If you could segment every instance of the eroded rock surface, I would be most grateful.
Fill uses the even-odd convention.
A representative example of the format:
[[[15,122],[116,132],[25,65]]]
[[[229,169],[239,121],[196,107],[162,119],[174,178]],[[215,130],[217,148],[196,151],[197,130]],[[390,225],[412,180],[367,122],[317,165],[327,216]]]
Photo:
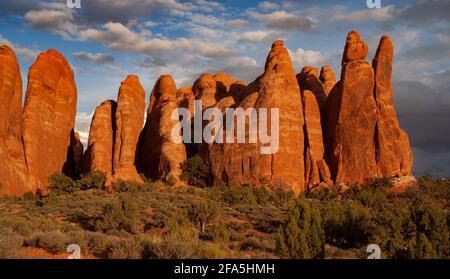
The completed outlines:
[[[61,172],[67,156],[67,152],[70,141],[70,135],[74,126],[77,100],[77,89],[75,84],[73,71],[64,56],[55,50],[49,50],[40,54],[35,63],[31,66],[28,76],[28,84],[23,114],[23,142],[28,171],[28,184],[34,192],[39,191],[44,194],[48,192],[48,177],[56,172]]]

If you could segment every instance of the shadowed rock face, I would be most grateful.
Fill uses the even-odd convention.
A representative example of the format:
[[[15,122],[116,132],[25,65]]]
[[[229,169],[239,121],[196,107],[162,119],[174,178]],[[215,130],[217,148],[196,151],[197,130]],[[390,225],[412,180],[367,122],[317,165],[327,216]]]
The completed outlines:
[[[327,93],[324,86],[320,80],[318,74],[317,68],[314,68],[310,66],[305,66],[300,74],[297,75],[297,79],[302,92],[307,90],[314,94],[317,100],[319,107],[322,109],[327,99]]]
[[[23,149],[22,140],[22,80],[17,59],[12,49],[4,45],[0,47],[0,182],[3,186],[0,190],[0,194],[17,195],[22,195],[27,192],[32,189],[27,184],[27,171]]]
[[[103,102],[96,108],[93,116],[89,133],[88,146],[83,159],[83,173],[87,174],[91,172],[98,171],[105,173],[106,179],[105,187],[107,191],[111,190],[113,174],[113,162],[115,131],[116,131],[115,116],[117,107],[117,103],[111,99]]]
[[[81,143],[79,134],[73,130],[72,130],[70,138],[70,144],[67,153],[67,158],[63,168],[63,173],[73,179],[77,179],[80,178],[82,160],[84,148],[82,143]]]
[[[380,41],[376,54],[372,63],[375,71],[375,98],[378,110],[378,114],[376,132],[376,158],[379,176],[392,176],[411,175],[412,161],[413,160],[410,148],[408,135],[404,131],[400,129],[393,103],[393,97],[392,82],[391,78],[392,74],[392,68],[394,53],[394,49],[391,41],[388,36],[383,36]]]
[[[48,177],[55,172],[61,172],[67,156],[67,152],[70,141],[70,134],[74,126],[77,100],[77,89],[74,80],[73,72],[65,58],[58,52],[54,50],[49,50],[40,54],[35,63],[31,66],[28,76],[28,84],[23,114],[23,142],[28,171],[28,183],[33,191],[39,190],[44,194],[48,192]]]
[[[306,142],[305,151],[305,178],[308,189],[318,186],[322,181],[326,184],[331,183],[330,171],[328,166],[324,159],[324,148],[322,132],[321,117],[319,107],[316,98],[313,93],[308,90],[304,90],[302,94],[305,123],[304,129],[305,133],[305,144]]]
[[[336,75],[328,65],[326,65],[321,68],[320,77],[320,81],[322,82],[325,89],[325,92],[327,96],[329,95],[332,89],[336,83]]]
[[[186,159],[186,149],[183,143],[175,143],[171,136],[173,127],[179,124],[179,118],[171,119],[172,114],[178,110],[176,97],[177,89],[172,77],[168,75],[163,75],[157,81],[150,97],[150,105],[148,109],[146,124],[142,133],[141,139],[140,158],[140,170],[147,176],[153,179],[173,179],[176,184],[180,182],[181,170],[181,165]]]
[[[139,81],[138,77],[130,74],[121,84],[119,91],[117,102],[117,108],[115,116],[116,126],[113,161],[114,179],[142,181],[135,167],[137,145],[140,133],[144,124],[145,102],[145,91]]]

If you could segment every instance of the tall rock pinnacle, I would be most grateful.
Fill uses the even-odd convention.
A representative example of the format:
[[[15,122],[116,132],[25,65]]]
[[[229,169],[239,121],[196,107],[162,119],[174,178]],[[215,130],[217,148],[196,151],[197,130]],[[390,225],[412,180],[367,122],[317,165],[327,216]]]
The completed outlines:
[[[27,171],[22,142],[22,81],[20,73],[18,61],[13,50],[4,44],[0,49],[0,159],[0,182],[3,186],[0,190],[0,194],[17,195],[21,195],[33,189],[27,183]]]
[[[162,75],[157,81],[151,94],[146,123],[141,136],[139,165],[144,174],[153,179],[176,179],[172,182],[176,183],[180,182],[181,170],[181,165],[186,159],[186,149],[183,143],[175,143],[171,136],[173,127],[179,123],[178,119],[171,119],[172,113],[178,109],[176,99],[177,88],[171,76],[167,75]]]
[[[129,180],[142,181],[138,173],[135,165],[136,161],[136,152],[140,133],[144,124],[145,102],[145,91],[140,82],[138,77],[134,75],[129,75],[121,84],[118,95],[117,104],[117,108],[115,116],[116,126],[113,161],[114,178],[125,180]]]
[[[34,191],[38,190],[42,193],[47,193],[48,177],[54,173],[62,171],[70,141],[70,135],[74,126],[77,100],[77,89],[75,84],[73,71],[63,55],[55,50],[49,50],[40,54],[36,61],[29,70],[28,79],[28,84],[23,114],[23,139],[25,155],[28,169],[28,184]]]

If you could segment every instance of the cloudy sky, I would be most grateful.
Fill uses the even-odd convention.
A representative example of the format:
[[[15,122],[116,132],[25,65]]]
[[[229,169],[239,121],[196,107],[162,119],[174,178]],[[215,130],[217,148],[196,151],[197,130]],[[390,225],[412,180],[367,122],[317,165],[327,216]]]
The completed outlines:
[[[306,65],[319,67],[327,63],[339,74],[341,56],[347,32],[354,28],[359,31],[370,47],[369,61],[373,58],[379,38],[384,34],[391,35],[396,49],[396,59],[394,67],[394,97],[401,125],[409,134],[415,157],[414,174],[431,173],[437,177],[450,177],[450,0],[403,0],[399,1],[381,0],[381,9],[368,9],[365,0],[343,0],[339,1],[295,0],[276,1],[238,0],[209,1],[201,0],[81,0],[81,9],[68,9],[65,0],[0,0],[0,44],[8,44],[14,48],[19,58],[25,88],[28,69],[39,53],[53,47],[65,55],[74,69],[78,88],[78,99],[77,128],[86,140],[93,110],[103,100],[116,98],[120,82],[130,73],[139,75],[148,95],[159,75],[168,73],[173,76],[178,86],[190,85],[203,72],[225,71],[237,78],[250,82],[262,72],[265,58],[274,39],[284,39],[289,49],[297,71]]]

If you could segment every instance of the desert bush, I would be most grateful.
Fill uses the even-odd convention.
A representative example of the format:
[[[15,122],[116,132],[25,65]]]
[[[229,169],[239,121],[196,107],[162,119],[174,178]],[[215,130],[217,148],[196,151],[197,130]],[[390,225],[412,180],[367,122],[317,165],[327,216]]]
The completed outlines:
[[[69,177],[61,173],[53,173],[48,179],[49,183],[49,187],[52,195],[70,194],[78,190],[78,185]]]
[[[4,259],[19,258],[17,252],[22,246],[24,241],[24,237],[2,227],[0,230],[0,259]]]
[[[7,230],[11,232],[22,236],[26,236],[30,235],[33,231],[33,229],[32,225],[30,221],[23,217],[12,215],[10,216],[1,216],[0,219],[0,228]]]
[[[100,231],[107,232],[111,230],[123,230],[130,233],[136,233],[142,230],[142,224],[139,217],[139,205],[136,199],[132,197],[128,197],[122,196],[117,202],[113,202],[106,204],[103,208],[102,213],[93,219],[91,223],[95,231]]]
[[[352,248],[357,248],[363,245],[367,245],[375,232],[376,225],[373,221],[373,215],[371,211],[360,203],[361,202],[350,200],[343,201],[332,201],[325,206],[323,212],[325,234],[327,242],[331,244],[345,249]]]
[[[254,193],[253,188],[252,186],[242,185],[244,186],[234,186],[224,187],[222,194],[222,200],[227,203],[231,205],[242,204],[257,204],[257,199]]]
[[[106,180],[106,176],[104,172],[99,171],[95,171],[85,175],[84,175],[77,181],[78,185],[78,186],[81,190],[85,190],[94,189],[103,190],[105,185]]]
[[[368,180],[367,181],[363,186],[364,187],[368,187],[378,189],[387,189],[392,187],[393,185],[393,181],[392,177],[386,176],[385,177],[379,178],[372,178]]]
[[[433,251],[433,255],[439,258],[450,257],[450,241],[449,236],[450,236],[447,224],[447,213],[441,207],[429,202],[423,202],[418,205],[411,206],[410,210],[411,214],[411,218],[415,226],[414,234],[418,236],[417,242],[417,246],[419,246],[419,251],[426,250],[429,242]],[[416,252],[416,256],[424,256],[422,255],[430,256],[430,253],[426,252]]]
[[[187,211],[188,217],[193,224],[197,227],[201,234],[204,234],[206,230],[206,226],[216,219],[219,215],[221,211],[219,206],[216,202],[209,200],[196,200],[191,203]]]
[[[305,194],[307,198],[316,199],[320,201],[326,201],[338,199],[341,195],[342,189],[341,185],[333,185],[329,187],[322,187],[314,189],[313,189]]]
[[[52,231],[50,232],[40,232],[25,240],[24,245],[44,249],[49,252],[55,254],[59,253],[64,252],[67,246],[67,237],[62,233],[58,231]]]
[[[37,197],[32,191],[30,191],[26,192],[23,196],[23,200],[28,201],[34,201],[38,199],[38,195]]]
[[[208,178],[210,171],[208,164],[207,165],[199,155],[195,155],[182,164],[182,174],[181,178],[186,181],[189,185],[193,186],[206,187],[208,184]]]
[[[118,238],[112,241],[109,245],[106,250],[106,257],[109,259],[137,259],[141,258],[142,252],[142,246],[132,238],[124,239]]]
[[[274,203],[276,206],[280,206],[281,207],[285,205],[291,201],[295,198],[295,195],[293,191],[292,190],[288,190],[278,187],[276,188],[274,188],[270,193],[270,201]]]
[[[387,193],[383,188],[379,189],[372,187],[366,187],[368,188],[363,188],[359,190],[354,193],[354,199],[359,201],[362,204],[367,207],[373,208],[378,207],[382,207],[385,203],[387,199]]]
[[[298,259],[323,258],[325,245],[324,232],[322,226],[322,222],[319,210],[311,208],[310,204],[306,199],[300,198],[295,201],[288,209],[286,222],[279,227],[276,244],[278,253],[283,257],[287,258]]]
[[[125,192],[137,192],[142,186],[142,184],[136,181],[130,180],[120,180],[120,179],[114,183],[113,188],[115,191],[120,193]]]

